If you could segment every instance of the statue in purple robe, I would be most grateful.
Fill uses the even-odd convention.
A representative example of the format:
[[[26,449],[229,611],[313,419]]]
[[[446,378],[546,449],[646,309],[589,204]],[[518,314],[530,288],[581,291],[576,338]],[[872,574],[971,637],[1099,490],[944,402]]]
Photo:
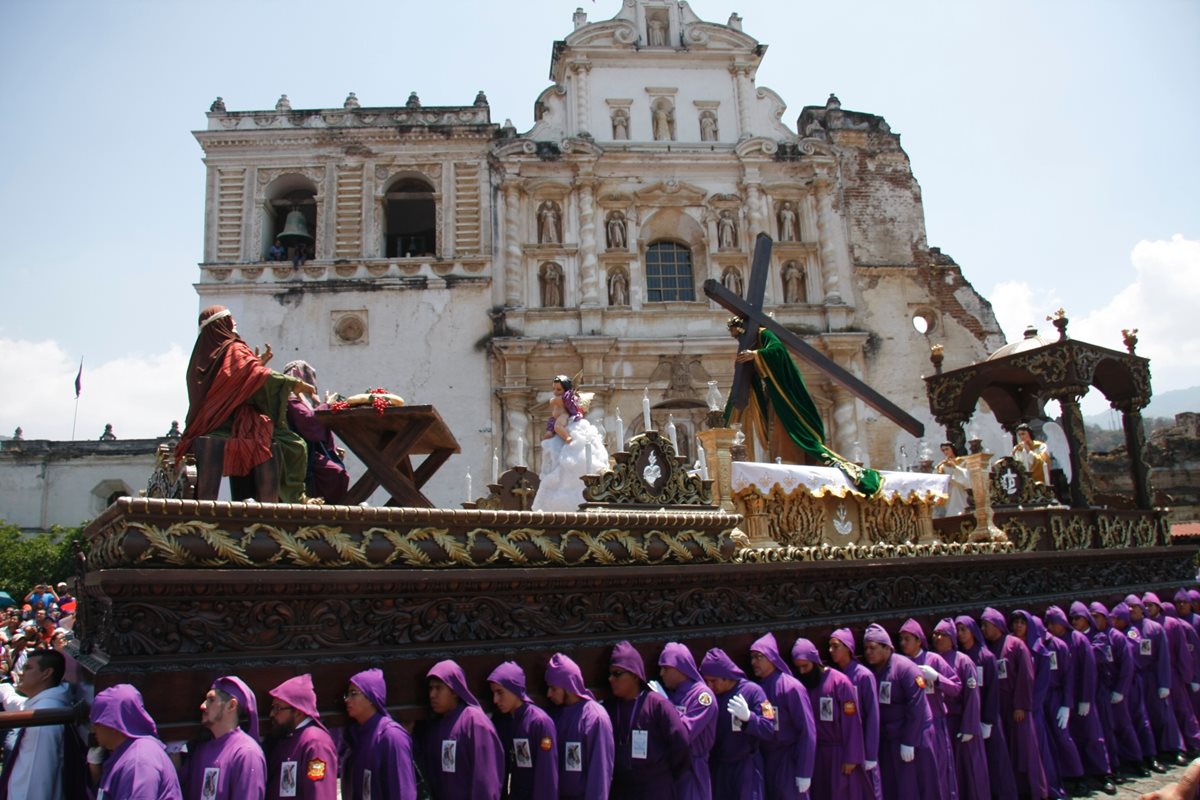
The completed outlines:
[[[427,673],[430,703],[434,718],[426,723],[417,738],[420,748],[419,759],[425,779],[435,800],[459,800],[466,797],[475,800],[496,800],[500,799],[504,776],[504,751],[495,729],[468,686],[462,668],[453,660],[444,660],[434,665]]]
[[[719,647],[707,652],[700,665],[700,671],[709,687],[715,694],[719,711],[716,736],[709,763],[714,797],[732,800],[752,800],[766,796],[761,743],[774,738],[774,708],[760,687],[746,679],[745,675]]]
[[[956,629],[952,619],[944,618],[934,628],[933,641],[934,649],[954,671],[962,688],[958,697],[945,697],[947,731],[950,736],[954,753],[954,762],[960,800],[990,800],[991,794],[987,768],[987,758],[980,719],[982,701],[974,662],[965,654],[955,649]]]
[[[386,683],[381,669],[368,669],[352,676],[344,697],[347,715],[351,721],[343,739],[345,750],[342,757],[342,797],[351,800],[384,798],[400,800],[415,800],[417,794],[411,737],[401,725],[391,718],[387,711]]]
[[[614,757],[614,743],[611,719],[586,686],[579,666],[567,656],[557,652],[551,657],[546,670],[547,696],[558,708],[554,716],[558,746],[559,792],[560,800],[607,800],[612,781]]]
[[[976,676],[981,695],[981,726],[993,796],[1003,800],[1016,800],[1017,788],[1001,717],[996,658],[987,647],[981,631],[973,618],[967,615],[960,615],[954,619],[956,633],[961,652],[970,657],[976,666]]]
[[[853,633],[849,628],[840,628],[833,631],[828,645],[830,657],[833,663],[850,681],[855,688],[859,699],[858,709],[862,717],[864,759],[863,768],[876,800],[882,800],[883,795],[878,764],[879,730],[879,708],[874,674],[855,658],[855,645]]]
[[[719,711],[714,695],[702,678],[690,650],[682,643],[668,642],[659,657],[660,675],[665,686],[668,700],[674,705],[688,734],[691,763],[690,767],[679,779],[676,785],[676,800],[707,800],[712,797],[711,775],[708,764],[710,752],[715,741]]]
[[[304,440],[307,448],[306,492],[309,497],[321,498],[328,504],[343,503],[349,487],[349,475],[344,464],[344,459],[330,430],[317,419],[314,412],[331,408],[327,403],[318,403],[315,395],[293,394],[288,396],[287,421],[289,427]],[[299,378],[315,389],[317,384],[315,370],[305,361],[297,360],[288,363],[284,368],[283,374]]]
[[[306,673],[287,680],[268,692],[273,701],[270,710],[273,729],[265,745],[267,753],[267,800],[286,797],[296,797],[308,800],[337,800],[338,757],[333,740],[320,718],[311,675]]]
[[[864,769],[863,716],[858,698],[859,693],[846,675],[823,664],[815,645],[807,639],[798,638],[792,649],[791,656],[799,675],[799,679],[809,694],[816,733],[816,745],[814,757],[813,783],[810,792],[811,800],[875,800],[875,789]]]
[[[773,707],[775,734],[773,738],[762,742],[767,796],[774,798],[807,798],[811,786],[814,767],[816,739],[812,706],[807,690],[793,675],[790,666],[781,656],[774,635],[768,632],[751,645],[751,670]]]
[[[225,676],[214,681],[201,706],[201,722],[212,738],[189,747],[189,752],[181,773],[181,781],[186,797],[207,800],[262,800],[265,795],[266,761],[259,743],[259,720],[255,696],[246,684],[235,676]]]
[[[899,635],[900,652],[918,666],[925,680],[925,695],[930,708],[934,729],[935,746],[934,753],[938,768],[940,793],[942,797],[952,797],[957,790],[958,782],[947,717],[947,701],[958,698],[962,691],[962,684],[956,673],[940,655],[929,652],[927,640],[922,627],[916,619],[910,618],[902,624]]]
[[[555,726],[546,712],[534,705],[526,692],[525,673],[519,665],[510,660],[497,666],[487,678],[497,712],[493,720],[505,754],[505,796],[511,800],[558,800],[558,755]]]
[[[97,787],[102,796],[108,798],[146,797],[156,800],[182,800],[182,790],[174,767],[157,735],[156,724],[146,710],[142,694],[130,684],[117,684],[98,693],[90,711],[93,732],[99,745],[110,752],[101,768]]]

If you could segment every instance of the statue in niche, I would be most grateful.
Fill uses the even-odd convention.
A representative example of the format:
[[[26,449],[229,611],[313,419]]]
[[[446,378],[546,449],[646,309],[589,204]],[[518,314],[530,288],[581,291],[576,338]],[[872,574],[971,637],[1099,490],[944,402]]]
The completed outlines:
[[[710,111],[706,111],[701,114],[700,123],[701,140],[710,142],[718,140],[718,134],[716,116]]]
[[[662,47],[666,46],[666,23],[660,19],[651,17],[647,21],[647,37],[649,46],[654,47]]]
[[[672,110],[670,103],[664,100],[655,105],[653,112],[653,135],[655,140],[664,141],[674,140],[674,124]]]
[[[780,241],[798,241],[798,236],[797,215],[790,201],[785,201],[780,209],[778,213],[779,231],[779,237]]]
[[[549,262],[542,266],[539,278],[541,291],[542,307],[549,308],[563,307],[563,274],[562,269],[557,263]]]
[[[785,264],[782,272],[784,301],[785,304],[795,304],[807,302],[804,271],[795,261],[790,261]]]
[[[619,211],[609,213],[606,223],[607,247],[611,250],[622,250],[626,248],[626,234],[625,219],[623,213]]]
[[[625,270],[617,269],[610,273],[608,281],[609,299],[609,306],[629,306],[628,287],[628,279],[624,271]]]
[[[729,267],[724,272],[722,276],[722,284],[726,289],[740,297],[743,296],[743,282],[741,272],[737,268]]]
[[[558,244],[562,242],[561,218],[561,212],[557,202],[547,200],[540,205],[537,213],[538,217],[538,243],[549,243]]]
[[[718,243],[720,249],[735,249],[737,246],[737,227],[731,211],[727,210],[721,212],[718,222]]]
[[[613,140],[629,140],[629,120],[628,113],[623,109],[618,108],[613,111],[612,116]]]

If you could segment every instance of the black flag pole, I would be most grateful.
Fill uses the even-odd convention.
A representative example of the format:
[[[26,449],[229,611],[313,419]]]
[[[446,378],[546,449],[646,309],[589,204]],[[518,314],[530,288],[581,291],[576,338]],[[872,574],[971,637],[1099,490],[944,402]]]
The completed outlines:
[[[83,357],[81,357],[80,363],[75,382],[75,407],[73,419],[71,440],[75,440],[75,437],[79,400],[81,392],[82,367],[83,363]]]

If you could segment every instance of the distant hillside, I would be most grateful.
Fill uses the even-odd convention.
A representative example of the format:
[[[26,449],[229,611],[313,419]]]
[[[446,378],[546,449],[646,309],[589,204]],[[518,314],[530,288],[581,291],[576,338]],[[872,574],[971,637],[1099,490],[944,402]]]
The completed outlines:
[[[1200,412],[1200,385],[1186,389],[1174,390],[1155,394],[1147,408],[1143,410],[1143,418],[1165,418],[1173,420],[1176,413],[1189,412]],[[1120,427],[1120,414],[1105,413],[1085,417],[1085,423],[1105,428]]]

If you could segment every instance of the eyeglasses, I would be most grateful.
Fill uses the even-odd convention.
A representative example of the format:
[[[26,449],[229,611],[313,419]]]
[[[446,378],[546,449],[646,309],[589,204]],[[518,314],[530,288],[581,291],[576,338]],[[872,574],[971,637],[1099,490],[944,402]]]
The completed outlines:
[[[274,715],[284,711],[289,711],[293,710],[291,706],[276,704],[272,704],[270,707],[270,714]]]
[[[361,697],[362,693],[358,690],[354,688],[351,688],[344,693],[343,698],[345,700],[349,700],[355,697]]]
[[[609,676],[612,678],[620,678],[629,673],[623,670],[618,669],[614,669],[610,671]]]

